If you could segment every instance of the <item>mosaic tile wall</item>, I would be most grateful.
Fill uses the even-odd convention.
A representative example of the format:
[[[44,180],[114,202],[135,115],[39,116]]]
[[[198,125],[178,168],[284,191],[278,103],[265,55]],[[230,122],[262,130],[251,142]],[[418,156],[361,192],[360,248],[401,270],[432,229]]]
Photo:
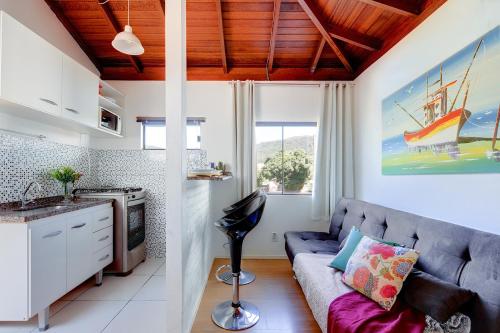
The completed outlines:
[[[0,160],[1,164],[0,173],[0,203],[12,201],[18,201],[22,192],[31,181],[35,181],[39,182],[43,191],[35,196],[40,197],[53,196],[63,194],[62,186],[56,181],[50,178],[47,172],[62,165],[67,165],[84,174],[79,185],[80,186],[94,186],[96,179],[95,170],[93,166],[95,162],[92,150],[86,148],[69,145],[64,145],[34,138],[8,135],[0,133]]]
[[[30,181],[38,181],[42,187],[42,192],[37,197],[53,196],[63,194],[60,184],[50,178],[48,174],[49,170],[56,168],[62,165],[67,165],[84,174],[77,187],[118,186],[136,186],[143,187],[147,194],[146,217],[146,244],[148,257],[165,257],[165,247],[166,181],[164,176],[166,160],[164,151],[124,150],[96,150],[26,137],[8,135],[0,133],[0,203],[19,200],[20,194]],[[188,151],[188,167],[193,168],[202,168],[206,166],[206,151]]]
[[[165,257],[165,231],[166,209],[166,179],[164,176],[166,168],[166,160],[164,151],[124,150],[95,150],[98,162],[96,167],[97,181],[100,186],[112,186],[116,187],[135,186],[144,188],[146,192],[146,243],[147,255],[150,257]]]

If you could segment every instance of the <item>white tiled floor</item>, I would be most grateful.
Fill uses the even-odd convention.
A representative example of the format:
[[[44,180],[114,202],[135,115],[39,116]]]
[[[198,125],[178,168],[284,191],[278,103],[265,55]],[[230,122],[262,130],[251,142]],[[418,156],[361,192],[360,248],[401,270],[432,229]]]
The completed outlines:
[[[97,333],[101,332],[112,333],[133,333],[137,332],[162,333],[166,331],[166,320],[165,316],[166,294],[165,268],[164,259],[149,259],[135,268],[133,273],[126,277],[106,276],[101,287],[94,286],[93,279],[90,279],[61,298],[51,306],[50,328],[47,333]],[[29,322],[0,322],[0,333],[19,333],[38,332],[37,325],[37,318],[35,315]]]

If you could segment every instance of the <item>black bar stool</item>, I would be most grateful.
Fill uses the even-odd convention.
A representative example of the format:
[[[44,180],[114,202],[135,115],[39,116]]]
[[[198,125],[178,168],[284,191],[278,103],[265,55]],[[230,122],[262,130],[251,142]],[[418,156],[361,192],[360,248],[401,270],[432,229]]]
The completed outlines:
[[[226,215],[234,212],[251,201],[262,193],[260,188],[249,195],[235,203],[223,209],[223,211]],[[223,269],[229,268],[229,265],[223,265],[218,268],[216,272],[216,279],[227,284],[232,285],[233,281],[231,271],[227,271],[220,273]],[[249,271],[242,269],[240,273],[240,277],[239,282],[240,285],[246,285],[254,281],[256,278],[255,274]]]
[[[244,238],[259,222],[262,216],[266,201],[266,194],[260,194],[236,210],[215,222],[215,226],[221,231],[225,233],[228,238],[230,246],[233,291],[232,300],[224,302],[216,306],[212,313],[212,319],[216,325],[228,330],[242,330],[254,326],[258,321],[260,317],[258,308],[254,305],[248,302],[239,300],[239,283],[241,267],[242,247]]]

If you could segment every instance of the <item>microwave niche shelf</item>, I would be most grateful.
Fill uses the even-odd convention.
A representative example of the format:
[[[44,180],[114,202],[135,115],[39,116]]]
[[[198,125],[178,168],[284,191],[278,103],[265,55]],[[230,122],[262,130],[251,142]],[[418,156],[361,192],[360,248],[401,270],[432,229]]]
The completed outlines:
[[[115,110],[122,111],[123,109],[122,107],[117,104],[113,102],[107,98],[101,95],[99,95],[99,106],[103,107],[112,111]]]

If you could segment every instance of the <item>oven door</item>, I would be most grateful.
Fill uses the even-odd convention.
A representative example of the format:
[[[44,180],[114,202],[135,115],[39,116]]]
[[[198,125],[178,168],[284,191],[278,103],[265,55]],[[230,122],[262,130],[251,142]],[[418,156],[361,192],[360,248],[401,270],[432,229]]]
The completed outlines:
[[[133,249],[144,242],[145,238],[145,198],[141,199],[128,201],[127,208],[127,247],[129,251]]]

